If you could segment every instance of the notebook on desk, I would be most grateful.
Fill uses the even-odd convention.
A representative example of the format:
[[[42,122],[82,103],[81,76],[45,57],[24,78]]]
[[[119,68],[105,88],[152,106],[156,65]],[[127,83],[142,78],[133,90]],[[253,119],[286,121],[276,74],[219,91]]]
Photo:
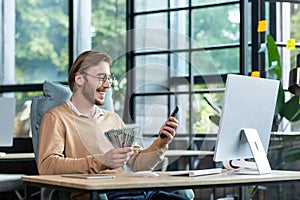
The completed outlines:
[[[0,97],[0,108],[1,112],[0,117],[0,147],[8,147],[13,145],[14,129],[14,123],[16,104],[16,100],[15,98],[7,97]]]
[[[114,179],[115,177],[114,175],[104,174],[63,174],[60,176],[65,177],[74,178],[89,179]]]

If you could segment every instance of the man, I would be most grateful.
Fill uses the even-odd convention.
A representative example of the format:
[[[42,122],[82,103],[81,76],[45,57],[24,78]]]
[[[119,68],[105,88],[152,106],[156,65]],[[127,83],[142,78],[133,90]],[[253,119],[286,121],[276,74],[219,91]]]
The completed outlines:
[[[46,112],[42,120],[40,130],[38,170],[40,174],[86,173],[94,174],[109,170],[122,171],[125,164],[134,171],[139,171],[152,170],[163,158],[169,144],[175,135],[176,130],[178,126],[178,121],[172,116],[164,123],[159,132],[161,134],[165,134],[166,137],[162,138],[158,137],[149,148],[137,151],[131,147],[117,148],[113,148],[112,144],[105,138],[104,132],[114,128],[123,128],[125,124],[118,115],[112,112],[101,109],[95,105],[104,105],[105,94],[110,87],[110,68],[112,63],[110,57],[106,54],[95,51],[87,51],[78,56],[73,64],[70,71],[68,81],[69,86],[73,93],[70,100]],[[126,196],[125,199],[185,199],[181,196],[163,192],[143,192],[132,194],[124,193],[108,194],[109,199],[117,199]]]

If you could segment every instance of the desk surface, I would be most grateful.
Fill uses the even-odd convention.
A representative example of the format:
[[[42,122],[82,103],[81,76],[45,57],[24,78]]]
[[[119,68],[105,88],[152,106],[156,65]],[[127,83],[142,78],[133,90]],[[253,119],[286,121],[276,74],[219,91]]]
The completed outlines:
[[[221,174],[202,176],[195,177],[173,176],[169,176],[169,172],[160,172],[158,177],[153,178],[137,177],[133,177],[125,173],[116,175],[116,179],[88,179],[68,178],[62,177],[59,175],[24,176],[21,178],[25,183],[29,184],[33,183],[43,185],[63,187],[92,191],[105,191],[135,189],[158,188],[184,188],[207,187],[214,187],[230,185],[250,185],[277,182],[300,181],[300,171],[279,171],[273,170],[271,174],[265,175],[238,175],[225,171]]]

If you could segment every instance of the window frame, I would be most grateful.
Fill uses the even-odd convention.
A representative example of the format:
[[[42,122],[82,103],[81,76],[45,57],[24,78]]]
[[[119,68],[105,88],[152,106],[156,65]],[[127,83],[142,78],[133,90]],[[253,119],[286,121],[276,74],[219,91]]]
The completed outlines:
[[[167,53],[170,54],[170,52],[161,51],[149,52],[134,52],[134,35],[132,30],[135,28],[134,19],[137,16],[162,12],[172,12],[181,11],[185,9],[190,13],[188,17],[191,22],[191,10],[202,8],[204,9],[209,7],[230,5],[239,3],[240,7],[240,16],[241,20],[240,31],[240,43],[238,44],[213,46],[214,47],[203,47],[207,50],[224,49],[229,48],[238,47],[240,52],[240,70],[239,74],[248,75],[248,47],[250,46],[258,48],[260,44],[248,44],[248,7],[249,3],[247,0],[218,3],[212,3],[207,5],[195,6],[191,6],[192,1],[189,1],[188,7],[180,8],[161,9],[153,11],[134,12],[134,0],[127,0],[127,48],[127,57],[126,61],[128,74],[127,75],[128,84],[127,93],[132,95],[129,97],[128,95],[127,99],[134,99],[141,96],[151,96],[164,95],[168,96],[172,95],[172,92],[155,92],[135,93],[133,90],[133,86],[135,81],[131,66],[135,66],[134,60],[136,56]],[[206,76],[193,76],[193,73],[190,68],[189,75],[184,77],[191,86],[189,90],[185,92],[179,92],[176,94],[180,94],[184,93],[189,95],[189,133],[177,135],[177,137],[188,137],[190,145],[194,137],[193,128],[192,95],[197,94],[212,92],[223,92],[224,90],[198,90],[193,89],[195,84],[205,84],[204,80],[213,83],[217,80],[214,75]],[[135,100],[129,101],[125,103],[128,105],[127,111],[127,115],[124,116],[126,123],[131,123],[135,121]],[[187,49],[175,50],[175,52],[189,52],[189,55],[198,49],[193,49],[190,45]],[[221,78],[223,84],[226,80],[226,74],[221,74]],[[188,37],[191,38],[191,23],[189,23]],[[172,109],[169,102],[168,111],[169,113]],[[258,62],[258,59],[252,59],[252,62]],[[143,135],[147,137],[151,135]],[[252,36],[253,39],[256,35]],[[252,65],[253,66],[259,66],[257,65]],[[215,75],[219,77],[220,75]]]

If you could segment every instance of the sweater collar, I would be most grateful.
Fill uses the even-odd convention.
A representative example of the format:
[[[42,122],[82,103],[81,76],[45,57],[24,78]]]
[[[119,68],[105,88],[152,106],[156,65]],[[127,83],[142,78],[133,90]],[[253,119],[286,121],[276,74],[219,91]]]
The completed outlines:
[[[85,117],[89,118],[89,116],[87,116],[87,115],[80,112],[70,100],[69,100],[66,102],[67,104],[71,109],[71,110],[79,116]],[[98,106],[94,105],[95,108],[95,112],[92,118],[97,118],[102,115],[103,115],[103,112]]]

